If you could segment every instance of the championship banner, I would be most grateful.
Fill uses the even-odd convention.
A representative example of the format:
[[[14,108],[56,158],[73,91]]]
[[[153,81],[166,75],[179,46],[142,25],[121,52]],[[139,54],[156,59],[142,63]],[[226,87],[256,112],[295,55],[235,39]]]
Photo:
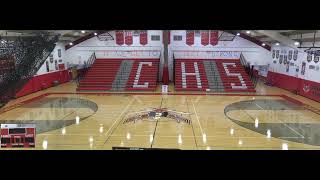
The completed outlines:
[[[218,38],[219,34],[218,36],[219,32],[218,34],[219,31],[215,30],[211,30],[210,33],[210,43],[213,47],[214,46],[218,44],[218,40],[219,36]]]
[[[201,44],[205,46],[209,44],[209,31],[205,30],[206,31],[201,31]]]
[[[147,31],[140,31],[140,44],[142,45],[146,45],[148,42],[148,36]]]
[[[190,46],[194,44],[194,31],[192,30],[187,30],[186,33],[186,44]]]
[[[125,31],[125,44],[128,45],[132,45],[133,41],[132,31]]]
[[[123,31],[116,31],[116,44],[119,45],[123,45],[124,43],[124,35]]]

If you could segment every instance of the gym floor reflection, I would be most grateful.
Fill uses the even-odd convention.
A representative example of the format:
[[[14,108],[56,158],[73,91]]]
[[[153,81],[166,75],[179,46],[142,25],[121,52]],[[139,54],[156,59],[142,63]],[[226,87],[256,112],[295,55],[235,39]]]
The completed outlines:
[[[0,123],[37,123],[36,149],[110,149],[117,147],[163,148],[193,150],[236,149],[320,149],[320,142],[318,129],[320,125],[320,116],[300,105],[294,104],[279,96],[262,96],[236,95],[232,96],[216,95],[107,95],[82,94],[53,94],[30,103],[12,109],[0,114]],[[143,117],[136,121],[134,117]],[[127,120],[133,117],[132,121]],[[160,115],[165,112],[165,116]],[[147,117],[148,114],[153,116]],[[143,114],[140,112],[148,112]]]

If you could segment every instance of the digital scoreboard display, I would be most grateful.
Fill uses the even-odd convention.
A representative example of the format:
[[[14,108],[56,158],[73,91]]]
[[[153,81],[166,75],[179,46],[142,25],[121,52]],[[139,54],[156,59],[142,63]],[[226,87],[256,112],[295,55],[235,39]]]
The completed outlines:
[[[1,148],[31,148],[35,147],[36,125],[34,124],[1,124],[1,134],[0,132],[1,138],[0,137],[1,144]]]

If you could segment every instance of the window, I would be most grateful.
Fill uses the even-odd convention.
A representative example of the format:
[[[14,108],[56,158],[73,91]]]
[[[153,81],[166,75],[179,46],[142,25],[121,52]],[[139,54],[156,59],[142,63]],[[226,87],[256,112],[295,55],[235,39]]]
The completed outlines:
[[[180,35],[174,35],[174,41],[182,41],[182,36]]]
[[[200,37],[200,30],[195,30],[195,35],[196,37]]]
[[[160,41],[160,35],[151,35],[151,40],[154,41]]]

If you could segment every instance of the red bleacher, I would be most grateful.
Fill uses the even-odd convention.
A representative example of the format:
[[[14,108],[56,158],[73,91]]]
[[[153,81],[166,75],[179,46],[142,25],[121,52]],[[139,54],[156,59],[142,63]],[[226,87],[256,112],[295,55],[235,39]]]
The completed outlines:
[[[147,90],[156,90],[157,85],[157,81],[159,64],[159,59],[145,59],[141,60],[135,60],[133,65],[131,71],[129,78],[127,82],[126,90],[132,91]],[[141,70],[140,76],[138,81],[138,85],[143,85],[146,83],[148,83],[148,87],[135,87],[134,84],[137,74],[138,69],[140,62],[149,63],[151,62],[152,63],[150,67],[148,64],[143,64]]]
[[[76,90],[111,90],[113,81],[114,81],[123,59],[96,59],[94,63],[90,68],[84,78],[80,81],[79,86]],[[142,90],[155,90],[157,85],[158,67],[159,63],[159,59],[144,59],[140,60],[134,59],[134,61],[129,78],[126,85],[125,90],[131,91]],[[152,62],[152,67],[145,64],[142,65],[141,71],[138,83],[138,85],[142,85],[146,82],[149,83],[148,87],[134,87],[134,82],[139,65],[140,62]]]
[[[175,62],[175,90],[180,91],[205,91],[208,87],[208,83],[205,72],[203,62],[202,60],[185,60],[177,59]],[[195,73],[194,62],[198,62],[197,63],[199,70],[200,77],[201,83],[201,87],[198,87],[196,77],[195,75],[190,75],[186,76],[187,85],[187,88],[183,88],[182,81],[183,83],[182,76],[182,71],[181,62],[183,62],[185,63],[185,67],[186,73]]]
[[[209,87],[207,78],[203,62],[205,60],[189,59],[175,59],[175,90],[180,91],[206,91]],[[254,85],[246,73],[244,67],[241,65],[240,60],[213,60],[216,62],[217,68],[219,72],[221,80],[222,80],[225,92],[255,92]],[[196,76],[192,75],[186,76],[187,83],[185,88],[183,88],[182,81],[182,73],[181,62],[184,62],[185,64],[186,73],[195,73],[194,62],[197,62],[199,70],[200,77],[201,83],[201,87],[197,86]],[[227,69],[231,74],[228,75],[222,63],[234,63],[235,67],[232,65],[227,65]],[[240,81],[239,76],[231,73],[240,74],[240,78],[242,78],[242,82]]]
[[[256,92],[255,89],[254,85],[245,71],[244,67],[241,65],[240,60],[227,60],[223,59],[225,60],[216,60],[217,67],[226,92]],[[228,75],[223,65],[225,63],[233,63],[236,65],[226,65],[226,66],[230,73],[235,73],[239,74],[242,78],[243,83],[242,84],[238,76],[234,75]],[[247,86],[242,88],[232,87],[232,83],[235,86],[239,86],[244,85]]]

